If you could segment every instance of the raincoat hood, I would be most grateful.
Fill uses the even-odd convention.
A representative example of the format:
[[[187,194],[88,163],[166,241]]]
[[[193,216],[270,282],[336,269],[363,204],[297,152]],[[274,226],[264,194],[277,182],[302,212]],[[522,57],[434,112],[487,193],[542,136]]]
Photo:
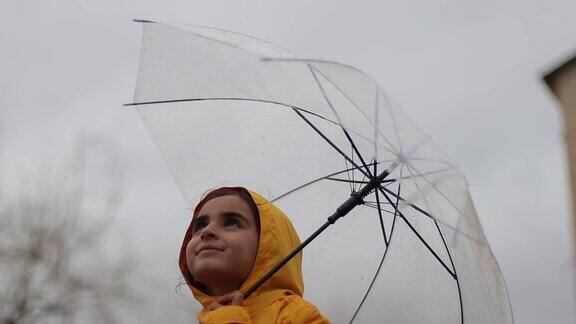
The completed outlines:
[[[250,195],[254,201],[258,209],[260,221],[260,233],[257,253],[252,270],[242,285],[239,290],[243,293],[250,287],[285,256],[300,244],[300,240],[290,220],[280,209],[257,193],[249,191]],[[302,297],[304,285],[301,266],[302,262],[302,254],[300,253],[290,261],[272,276],[244,301],[244,305],[254,311],[283,296],[296,295]],[[205,311],[214,302],[219,300],[222,296],[211,296],[204,292],[195,284],[186,264],[186,248],[192,234],[192,225],[198,212],[197,206],[181,247],[180,256],[180,268],[194,296],[202,305]]]

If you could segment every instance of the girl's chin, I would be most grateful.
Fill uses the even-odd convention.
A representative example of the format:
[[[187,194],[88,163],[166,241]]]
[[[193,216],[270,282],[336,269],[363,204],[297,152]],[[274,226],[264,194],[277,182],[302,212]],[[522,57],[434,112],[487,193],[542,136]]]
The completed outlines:
[[[222,266],[222,265],[215,262],[211,262],[207,264],[198,265],[191,274],[197,281],[202,282],[218,282],[222,281],[222,278],[228,278],[234,275],[234,273],[230,273],[230,271],[225,271],[226,267]]]

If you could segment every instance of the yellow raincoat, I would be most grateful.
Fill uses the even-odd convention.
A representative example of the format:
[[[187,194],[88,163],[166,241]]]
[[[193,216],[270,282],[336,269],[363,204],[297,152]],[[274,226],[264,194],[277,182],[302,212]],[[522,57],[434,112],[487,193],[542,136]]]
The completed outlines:
[[[189,284],[195,298],[202,304],[203,309],[198,315],[199,322],[205,324],[246,323],[263,324],[282,323],[291,324],[306,323],[330,323],[316,307],[302,298],[304,285],[301,267],[302,257],[301,252],[278,271],[245,300],[243,306],[230,305],[221,307],[208,312],[208,307],[214,302],[219,301],[223,296],[210,296]],[[257,205],[260,217],[260,234],[258,250],[254,265],[251,272],[239,290],[244,292],[278,262],[300,244],[300,240],[290,221],[282,211],[257,193],[249,192]]]

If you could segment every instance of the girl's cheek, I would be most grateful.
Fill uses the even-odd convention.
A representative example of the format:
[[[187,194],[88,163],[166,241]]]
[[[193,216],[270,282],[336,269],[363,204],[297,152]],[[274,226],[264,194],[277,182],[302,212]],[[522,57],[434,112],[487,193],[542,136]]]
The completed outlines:
[[[186,255],[189,256],[190,256],[193,250],[194,250],[194,246],[197,244],[194,243],[194,239],[193,239],[191,240],[190,240],[187,246],[186,251]]]

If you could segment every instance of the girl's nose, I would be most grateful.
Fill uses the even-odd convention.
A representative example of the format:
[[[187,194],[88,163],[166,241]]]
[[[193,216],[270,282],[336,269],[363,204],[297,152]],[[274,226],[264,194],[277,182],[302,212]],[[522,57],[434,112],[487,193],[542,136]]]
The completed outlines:
[[[204,239],[212,238],[216,238],[216,233],[213,227],[215,226],[212,224],[208,224],[208,225],[201,229],[201,239],[206,240]]]

